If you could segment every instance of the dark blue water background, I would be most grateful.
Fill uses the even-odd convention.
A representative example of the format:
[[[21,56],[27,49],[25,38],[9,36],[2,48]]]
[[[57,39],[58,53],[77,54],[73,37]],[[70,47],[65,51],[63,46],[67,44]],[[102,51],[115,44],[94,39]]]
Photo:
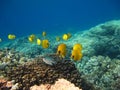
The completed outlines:
[[[11,33],[16,34],[17,37],[20,37],[28,35],[32,33],[39,34],[44,30],[49,34],[53,34],[65,33],[69,31],[74,32],[72,31],[77,32],[77,30],[83,30],[88,29],[100,23],[115,19],[120,19],[120,1],[118,0],[0,0],[0,38],[8,39],[7,38],[7,34]]]

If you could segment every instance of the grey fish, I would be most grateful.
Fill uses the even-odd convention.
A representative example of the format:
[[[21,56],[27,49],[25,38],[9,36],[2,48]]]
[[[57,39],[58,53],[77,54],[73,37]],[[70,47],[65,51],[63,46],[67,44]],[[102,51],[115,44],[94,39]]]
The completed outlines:
[[[52,66],[54,64],[56,64],[55,60],[53,58],[49,57],[44,57],[43,60],[45,63]]]

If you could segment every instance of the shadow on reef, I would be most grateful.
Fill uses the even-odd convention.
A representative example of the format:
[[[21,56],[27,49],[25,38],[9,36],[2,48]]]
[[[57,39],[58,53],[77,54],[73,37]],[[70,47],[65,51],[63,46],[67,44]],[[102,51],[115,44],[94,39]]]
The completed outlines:
[[[16,83],[20,84],[17,86],[19,86],[19,90],[29,90],[30,86],[32,86],[36,84],[38,85],[41,84],[54,84],[56,80],[60,79],[58,78],[63,78],[68,80],[69,81],[73,83],[78,87],[82,88],[84,90],[93,90],[93,87],[89,84],[85,82],[86,81],[82,79],[80,74],[76,68],[75,67],[74,63],[69,60],[63,60],[65,61],[60,60],[54,65],[53,66],[45,64],[45,62],[43,62],[42,58],[39,57],[34,60],[35,61],[25,63],[24,65],[20,65],[16,67],[17,66],[11,67],[9,67],[9,70],[5,71],[3,71],[5,75],[5,76],[9,78],[9,80],[15,80],[15,84]]]

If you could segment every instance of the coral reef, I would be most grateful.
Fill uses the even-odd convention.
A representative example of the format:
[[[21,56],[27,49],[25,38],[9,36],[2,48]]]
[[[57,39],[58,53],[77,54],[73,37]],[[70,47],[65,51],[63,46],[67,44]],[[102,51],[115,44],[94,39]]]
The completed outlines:
[[[55,37],[52,36],[52,37],[48,35],[45,37],[48,38],[50,41],[51,42],[54,43],[52,46],[50,42],[50,46],[48,49],[44,49],[40,46],[38,46],[38,45],[34,43],[30,43],[28,40],[28,37],[27,36],[19,38],[11,42],[7,42],[0,45],[0,49],[1,48],[9,47],[9,49],[13,49],[13,48],[18,52],[22,53],[28,57],[31,58],[37,57],[36,56],[41,54],[42,55],[49,53],[53,53],[55,51],[53,49],[58,46],[56,46],[57,44],[55,41]],[[38,34],[37,36],[36,34],[36,37],[40,37],[41,39],[44,38],[39,36],[42,36]]]
[[[80,87],[84,90],[119,90],[120,86],[120,72],[119,74],[120,66],[120,35],[120,20],[115,20],[100,24],[88,30],[83,31],[75,33],[70,39],[66,41],[62,40],[58,42],[56,41],[55,40],[55,36],[53,36],[47,35],[46,38],[49,39],[50,43],[50,47],[46,49],[43,49],[42,47],[32,43],[28,42],[27,37],[20,38],[11,42],[5,43],[6,44],[1,44],[0,49],[1,47],[0,54],[0,75],[5,75],[3,76],[9,77],[10,80],[15,80],[15,83],[18,83],[19,89],[29,89],[29,87],[35,84],[39,85],[40,84],[53,84],[57,79],[62,78],[66,79],[71,82],[75,84],[76,86]],[[82,54],[83,52],[83,57],[81,61],[77,62],[74,62],[74,63],[69,60],[70,58],[72,47],[75,43],[80,43],[83,47]],[[68,59],[66,60],[59,60],[59,58],[53,58],[46,56],[47,54],[56,53],[57,49],[57,46],[61,43],[65,43],[67,46],[67,55],[65,59]],[[9,46],[10,50],[4,49],[2,48]],[[36,36],[41,38],[40,34]],[[14,48],[15,52],[12,51],[12,48]],[[45,57],[38,57],[39,55]],[[23,55],[19,54],[21,53],[25,54]],[[29,61],[31,62],[26,62]],[[78,70],[79,72],[76,71]]]
[[[95,52],[94,55],[98,55],[109,56],[111,58],[119,58],[120,60],[120,53],[119,55],[120,51],[120,39],[119,41],[120,35],[120,22],[119,20],[117,21],[114,20],[114,21],[103,23],[105,24],[101,24],[95,27],[90,29],[88,33],[87,31],[87,35],[95,39],[95,43],[92,44],[93,47]]]
[[[47,84],[45,85],[41,85],[39,86],[35,85],[30,88],[30,90],[81,90],[83,89],[78,89],[80,88],[73,86],[75,85],[66,80],[62,78],[63,79],[58,79],[58,81],[56,81],[54,85]]]
[[[119,73],[120,67],[120,60],[118,59],[110,59],[109,57],[99,56],[94,56],[90,58],[84,57],[81,63],[79,63],[76,65],[79,70],[81,73],[81,77],[87,80],[87,82],[89,82],[94,85],[95,90],[108,90],[106,89],[113,90],[117,90],[119,89],[120,77],[120,71]]]
[[[16,52],[14,49],[4,48],[5,49],[1,49],[0,52],[0,73],[1,75],[1,70],[5,70],[6,69],[10,66],[14,66],[19,64],[23,64],[23,63],[28,61],[31,60],[32,60],[32,58],[30,59],[26,56],[21,53]]]
[[[8,70],[6,71],[2,71],[6,74],[4,75],[10,79],[8,80],[15,80],[15,83],[18,83],[19,89],[20,90],[28,90],[30,86],[42,84],[54,84],[56,80],[60,78],[64,78],[71,82],[72,83],[76,84],[74,85],[82,88],[84,89],[82,90],[89,88],[89,89],[93,87],[88,84],[85,84],[84,80],[82,81],[79,73],[72,62],[70,60],[66,60],[64,61],[60,60],[54,65],[53,66],[49,65],[42,61],[42,58],[39,57],[37,58],[33,61],[25,63],[24,65],[20,65],[16,67],[12,67]]]
[[[120,58],[120,54],[119,56],[120,50],[120,43],[119,39],[120,31],[120,20],[112,20],[114,21],[105,22],[107,23],[100,24],[88,30],[80,31],[74,34],[70,39],[66,41],[62,41],[62,40],[58,42],[55,40],[55,36],[47,35],[46,38],[49,39],[50,43],[50,47],[48,49],[44,49],[41,47],[35,44],[30,44],[32,43],[28,42],[28,38],[27,37],[23,37],[18,39],[13,42],[9,42],[1,45],[0,48],[6,47],[13,48],[17,51],[21,52],[30,57],[36,57],[38,55],[43,54],[52,53],[56,52],[57,45],[61,43],[63,43],[67,44],[67,49],[68,51],[67,58],[69,58],[70,53],[72,46],[76,43],[81,43],[83,47],[83,51],[82,51],[84,55],[90,57],[96,55],[96,56],[98,55],[109,56],[111,58]],[[36,36],[42,39],[41,35],[36,35]]]

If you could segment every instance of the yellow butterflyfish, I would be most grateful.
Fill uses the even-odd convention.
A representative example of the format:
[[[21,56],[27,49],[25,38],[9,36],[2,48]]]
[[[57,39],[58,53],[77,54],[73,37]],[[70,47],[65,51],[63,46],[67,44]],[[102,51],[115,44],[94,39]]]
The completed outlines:
[[[66,44],[63,44],[63,43],[59,45],[57,49],[57,53],[60,57],[65,58],[67,50],[66,49]]]
[[[41,40],[39,39],[37,39],[37,45],[40,45],[41,44]]]
[[[42,40],[42,47],[44,48],[48,48],[49,46],[49,42],[46,38],[45,40]]]
[[[77,61],[81,60],[82,56],[83,56],[81,51],[79,50],[72,50],[71,59],[75,61]]]
[[[62,37],[63,39],[64,40],[68,40],[71,36],[71,34],[69,33],[65,34],[64,33]]]
[[[31,34],[28,38],[29,41],[32,42],[35,40],[36,36],[33,34]]]
[[[77,50],[81,51],[82,49],[82,45],[78,43],[73,46],[73,50]]]
[[[12,40],[16,38],[17,37],[13,34],[9,34],[8,37],[8,39]]]
[[[34,40],[30,37],[28,37],[28,40],[31,42]]]
[[[68,40],[68,35],[66,34],[64,34],[62,38],[64,39],[62,40]]]

